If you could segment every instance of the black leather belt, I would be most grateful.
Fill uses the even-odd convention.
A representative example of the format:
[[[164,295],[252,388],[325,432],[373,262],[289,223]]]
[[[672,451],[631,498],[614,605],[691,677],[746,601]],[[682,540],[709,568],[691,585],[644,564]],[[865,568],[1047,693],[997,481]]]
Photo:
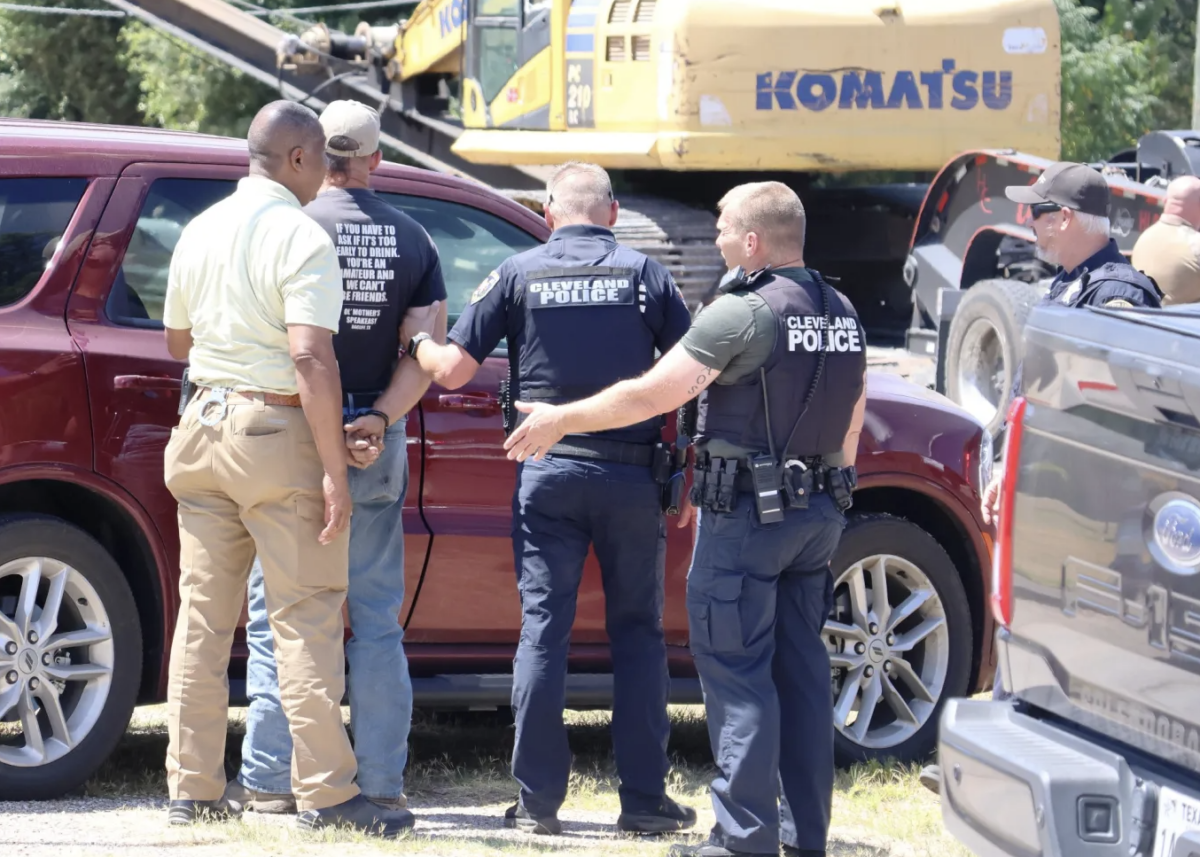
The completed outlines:
[[[377,399],[382,395],[382,391],[351,393],[343,391],[342,398],[342,405],[344,409],[355,410],[372,408]]]
[[[639,444],[582,436],[571,436],[555,444],[548,450],[549,454],[649,467],[653,463],[654,447],[649,444]]]

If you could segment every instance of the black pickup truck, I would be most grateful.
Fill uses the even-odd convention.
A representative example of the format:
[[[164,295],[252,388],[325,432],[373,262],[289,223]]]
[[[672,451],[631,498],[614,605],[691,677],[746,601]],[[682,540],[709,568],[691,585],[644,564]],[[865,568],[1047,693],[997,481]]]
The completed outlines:
[[[1000,625],[999,667],[1010,698],[1003,701],[951,700],[940,719],[939,746],[943,816],[947,829],[977,855],[1200,857],[1200,310],[1114,311],[1037,307],[1025,328],[1024,393],[1009,409],[999,530],[993,575],[992,611]]]

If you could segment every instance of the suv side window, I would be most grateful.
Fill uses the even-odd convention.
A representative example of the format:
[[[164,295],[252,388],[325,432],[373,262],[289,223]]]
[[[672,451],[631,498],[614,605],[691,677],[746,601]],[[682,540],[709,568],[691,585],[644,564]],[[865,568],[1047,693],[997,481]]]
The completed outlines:
[[[42,178],[0,178],[0,307],[17,303],[30,293],[44,274],[66,230],[89,181],[84,178]]]
[[[184,228],[194,216],[235,191],[236,181],[220,179],[166,178],[155,180],[149,189],[111,291],[107,305],[108,318],[118,323],[131,326],[161,328],[170,261],[176,244]]]
[[[540,243],[535,237],[496,215],[455,202],[393,193],[380,193],[380,197],[415,219],[429,234],[438,249],[447,293],[448,322],[452,327],[473,292],[486,277],[510,256],[536,246]]]

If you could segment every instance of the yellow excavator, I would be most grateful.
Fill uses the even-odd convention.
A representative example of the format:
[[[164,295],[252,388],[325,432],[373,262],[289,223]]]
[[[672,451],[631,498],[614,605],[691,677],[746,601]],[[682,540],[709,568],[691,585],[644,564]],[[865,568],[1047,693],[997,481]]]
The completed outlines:
[[[711,245],[714,203],[733,183],[758,178],[779,178],[798,188],[810,210],[810,263],[845,279],[868,327],[906,328],[912,299],[900,273],[924,183],[865,186],[827,181],[830,174],[936,170],[963,150],[1005,147],[1056,159],[1060,150],[1060,33],[1054,0],[422,0],[408,18],[390,26],[359,25],[352,35],[317,26],[278,45],[277,66],[290,74],[371,73],[383,109],[417,117],[453,135],[449,150],[471,170],[506,166],[527,169],[580,158],[614,170],[629,212],[618,230],[624,240],[654,245],[693,299],[715,284],[723,266]],[[536,208],[537,192],[511,193]]]
[[[387,81],[402,84],[433,76],[456,80],[463,128],[452,150],[472,163],[543,165],[577,157],[623,170],[831,172],[861,170],[934,170],[968,147],[1008,147],[1048,157],[1059,151],[1059,28],[1053,0],[610,0],[424,0],[404,22],[388,27],[361,25],[353,36],[329,32],[322,24],[282,47],[280,64],[313,70],[326,67],[330,56],[366,65],[383,62]]]

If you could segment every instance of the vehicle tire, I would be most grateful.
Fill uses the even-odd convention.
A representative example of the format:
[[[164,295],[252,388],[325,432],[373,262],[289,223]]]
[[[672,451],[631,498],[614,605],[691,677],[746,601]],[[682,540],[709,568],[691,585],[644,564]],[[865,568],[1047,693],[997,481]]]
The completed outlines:
[[[139,689],[142,663],[142,634],[135,603],[126,579],[110,554],[90,534],[60,519],[38,515],[0,516],[0,800],[37,800],[58,798],[82,785],[107,759],[128,726]],[[31,726],[36,727],[36,739],[30,742]]]
[[[946,699],[967,694],[973,651],[972,621],[966,593],[956,567],[939,543],[916,524],[887,514],[851,514],[831,567],[835,581],[834,607],[824,633],[832,664],[836,755],[839,765],[892,758],[904,763],[924,759],[934,750],[937,737],[937,722]],[[874,595],[877,585],[886,591],[887,611]],[[866,725],[858,725],[865,706],[872,707]]]
[[[945,376],[948,397],[981,421],[994,436],[999,435],[1012,394],[1016,369],[1023,355],[1023,330],[1030,311],[1044,293],[1044,288],[1018,280],[997,279],[978,282],[967,291],[951,321],[948,339]]]

